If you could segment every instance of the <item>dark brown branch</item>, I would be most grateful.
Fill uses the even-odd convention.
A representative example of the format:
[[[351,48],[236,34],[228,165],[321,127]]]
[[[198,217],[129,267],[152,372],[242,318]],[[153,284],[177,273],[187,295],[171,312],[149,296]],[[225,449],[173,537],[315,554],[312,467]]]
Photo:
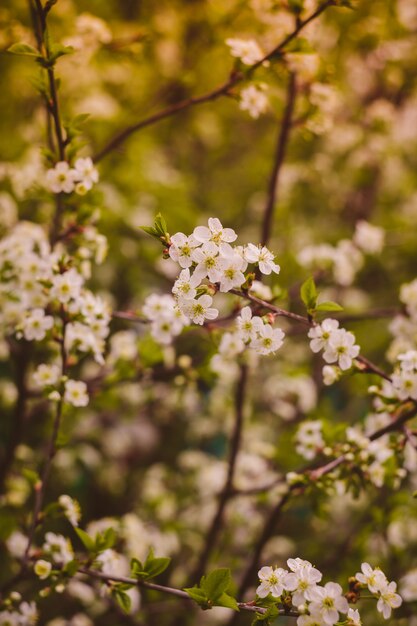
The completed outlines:
[[[278,134],[274,159],[268,186],[267,200],[263,215],[261,234],[261,244],[266,247],[271,235],[274,210],[276,204],[278,189],[279,177],[284,161],[290,133],[296,96],[296,75],[291,72],[288,81],[286,102],[283,117]]]
[[[48,118],[52,123],[54,129],[56,142],[53,140],[51,125],[47,123],[48,144],[52,150],[56,144],[56,155],[57,161],[65,161],[65,141],[63,135],[63,129],[61,121],[57,84],[54,67],[51,64],[46,70],[49,87],[49,98],[45,97],[46,110]],[[38,48],[40,53],[44,58],[46,62],[51,63],[51,58],[50,49],[48,41],[46,17],[44,9],[40,0],[34,0],[34,4],[31,5],[34,26],[34,30]],[[54,216],[51,227],[50,240],[53,245],[56,242],[60,229],[62,214],[64,210],[63,197],[59,192],[56,196],[56,207]]]
[[[244,406],[248,376],[248,369],[246,365],[241,365],[240,370],[240,375],[236,385],[235,406],[235,423],[230,445],[227,475],[225,484],[223,489],[219,496],[217,509],[207,534],[203,550],[196,566],[190,577],[190,585],[199,580],[204,573],[224,522],[224,516],[227,504],[233,494],[233,484],[235,473],[237,459],[241,441],[242,435],[244,412]]]
[[[48,445],[46,458],[40,482],[35,487],[35,500],[31,524],[28,535],[28,541],[23,559],[22,568],[25,569],[28,563],[30,550],[34,540],[36,530],[39,522],[52,465],[55,456],[57,451],[57,441],[63,412],[64,402],[64,391],[62,388],[59,401],[58,399],[56,410],[51,436]],[[63,317],[63,326],[61,344],[61,374],[63,378],[66,374],[67,368],[67,359],[65,345],[66,323]]]
[[[315,11],[306,19],[298,23],[294,31],[286,37],[275,47],[259,61],[250,67],[245,73],[241,72],[232,72],[229,78],[221,85],[217,88],[201,96],[188,98],[136,123],[129,126],[119,132],[100,150],[94,155],[93,160],[97,162],[107,155],[120,145],[126,141],[131,135],[145,127],[150,126],[183,110],[204,103],[215,100],[224,95],[227,95],[234,86],[249,76],[264,63],[276,57],[280,57],[282,52],[289,43],[311,22],[324,12],[328,7],[337,5],[335,0],[327,0]]]

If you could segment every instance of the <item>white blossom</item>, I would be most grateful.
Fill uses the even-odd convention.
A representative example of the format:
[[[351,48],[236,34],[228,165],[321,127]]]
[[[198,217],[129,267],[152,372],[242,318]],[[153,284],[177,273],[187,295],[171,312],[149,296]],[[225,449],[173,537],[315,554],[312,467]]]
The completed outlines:
[[[329,318],[328,318],[319,324],[316,325],[308,331],[308,336],[311,340],[310,345],[311,350],[315,353],[318,353],[321,349],[326,349],[332,336],[337,330],[339,327],[339,321]]]
[[[384,244],[384,238],[385,234],[383,229],[379,227],[370,224],[363,220],[361,220],[356,223],[356,228],[353,240],[358,247],[366,253],[374,254],[378,254],[382,251]]]
[[[232,228],[224,228],[218,218],[208,218],[208,227],[202,226],[196,227],[193,232],[193,236],[199,243],[206,243],[210,241],[218,245],[221,243],[231,243],[237,239],[237,234]]]
[[[355,574],[356,579],[362,584],[368,587],[368,588],[371,593],[375,593],[379,592],[387,586],[387,580],[385,574],[378,568],[372,569],[368,562],[364,562],[361,566],[361,572]]]
[[[169,256],[183,268],[188,268],[193,264],[192,254],[196,247],[200,246],[200,242],[196,240],[193,234],[189,237],[182,233],[177,233],[170,238]]]
[[[283,344],[283,340],[286,334],[279,328],[274,328],[269,324],[264,324],[260,329],[258,333],[257,338],[252,341],[251,346],[258,353],[264,355],[275,353]]]
[[[347,621],[347,626],[361,626],[362,624],[360,616],[359,611],[351,608],[349,608],[347,616],[348,623]]]
[[[218,316],[218,310],[210,307],[213,301],[211,296],[205,294],[197,299],[184,300],[183,304],[183,308],[186,315],[195,323],[201,325],[204,323],[205,319],[212,320],[216,319]]]
[[[61,161],[56,164],[54,168],[50,169],[46,172],[46,185],[49,190],[54,193],[70,193],[74,191],[75,185],[78,175],[76,170],[70,167],[68,163],[64,161]]]
[[[50,297],[57,300],[63,304],[68,303],[71,299],[75,299],[79,298],[81,292],[81,288],[83,284],[83,278],[73,267],[71,269],[61,274],[55,275],[52,279],[52,286],[50,290]]]
[[[44,339],[46,335],[46,332],[52,328],[54,324],[54,320],[52,316],[46,315],[44,309],[37,308],[27,313],[27,314],[22,323],[22,327],[24,338],[29,341],[35,340],[39,341]]]
[[[172,289],[173,294],[178,298],[191,299],[195,298],[197,293],[196,289],[200,284],[200,279],[196,276],[191,274],[189,268],[187,268],[182,270]]]
[[[99,179],[99,175],[97,170],[94,166],[93,162],[91,158],[87,157],[88,158],[78,158],[75,162],[74,167],[76,174],[76,178],[77,182],[81,182],[86,190],[90,190],[93,186],[93,184],[97,183]]]
[[[222,274],[220,264],[221,259],[219,255],[220,250],[218,246],[212,242],[206,242],[199,248],[195,249],[192,256],[193,260],[197,265],[194,272],[194,276],[200,280],[200,281],[207,277],[212,283],[216,283],[220,281]]]
[[[273,272],[277,274],[280,272],[280,266],[274,262],[274,256],[272,252],[268,250],[265,246],[256,246],[250,242],[245,248],[244,253],[245,259],[250,263],[257,263],[262,274],[269,275]]]
[[[50,562],[40,559],[35,562],[34,569],[35,574],[42,580],[48,578],[51,572],[52,568],[52,566]]]
[[[254,340],[263,327],[263,323],[262,319],[258,316],[252,316],[252,312],[251,307],[247,306],[241,309],[240,315],[236,319],[237,328],[240,335],[245,342],[248,342]]]
[[[382,614],[385,619],[389,619],[393,608],[398,608],[402,603],[402,599],[400,595],[396,593],[397,586],[395,582],[391,582],[384,587],[384,588],[380,590],[380,596],[377,603],[377,610]]]
[[[258,575],[261,584],[257,587],[256,591],[257,597],[264,598],[270,594],[275,598],[279,598],[282,594],[285,588],[285,583],[288,572],[281,568],[273,568],[268,566],[264,566],[259,570]]]
[[[263,59],[264,54],[255,40],[246,40],[235,38],[230,38],[226,40],[226,44],[230,47],[230,51],[233,56],[240,59],[245,65],[252,65]]]
[[[54,364],[40,364],[35,371],[32,376],[33,381],[37,387],[42,388],[46,386],[50,386],[55,385],[58,381],[61,375],[61,369],[58,365]]]
[[[332,363],[337,361],[341,370],[348,370],[352,365],[352,360],[358,356],[360,350],[359,346],[355,344],[355,338],[353,334],[343,329],[339,329],[332,334],[323,355],[324,360],[328,363]]]
[[[318,613],[322,616],[324,623],[328,626],[333,626],[339,619],[339,612],[343,613],[347,613],[348,609],[348,604],[346,599],[343,595],[343,590],[339,584],[332,582],[328,582],[324,587],[318,586],[310,590],[310,595],[312,599],[309,609],[311,613]]]
[[[83,407],[87,406],[89,401],[89,397],[87,391],[87,386],[85,382],[70,379],[65,382],[65,387],[64,400],[68,403],[76,407]]]
[[[239,108],[244,111],[247,111],[252,118],[256,119],[268,109],[269,102],[267,97],[265,94],[263,89],[255,85],[251,85],[241,90],[240,95]]]
[[[59,497],[58,501],[60,505],[63,509],[65,515],[73,526],[77,526],[81,516],[80,507],[77,501],[76,501],[68,495],[63,494]]]
[[[53,561],[64,565],[73,560],[74,556],[73,550],[69,539],[66,538],[62,535],[51,532],[47,532],[45,536],[46,541],[43,545],[43,550],[50,555]]]

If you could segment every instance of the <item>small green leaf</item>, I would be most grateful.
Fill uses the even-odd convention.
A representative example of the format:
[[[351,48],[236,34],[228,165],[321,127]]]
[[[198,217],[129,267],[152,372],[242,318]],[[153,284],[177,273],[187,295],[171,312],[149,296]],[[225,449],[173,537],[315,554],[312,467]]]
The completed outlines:
[[[95,550],[96,545],[95,542],[86,532],[79,528],[75,527],[73,528],[86,549],[90,552],[96,551]]]
[[[208,608],[208,599],[204,591],[197,586],[195,586],[191,588],[185,588],[184,590],[189,596],[192,599],[200,606],[204,608]]]
[[[131,599],[129,595],[123,591],[120,587],[117,587],[113,589],[112,594],[114,598],[124,612],[128,613],[130,611],[131,607]]]
[[[161,213],[158,213],[155,218],[155,230],[161,235],[165,235],[167,231],[167,226],[166,222]]]
[[[13,54],[26,56],[30,56],[39,57],[39,52],[32,46],[28,44],[22,42],[20,43],[16,43],[10,46],[7,51]]]
[[[27,468],[23,468],[22,471],[23,476],[27,479],[29,483],[33,486],[40,480],[39,474],[35,471]]]
[[[66,46],[62,44],[58,43],[53,43],[50,47],[50,54],[49,58],[51,62],[53,62],[62,56],[66,55],[71,54],[74,52],[74,48],[71,46]]]
[[[240,611],[239,610],[238,604],[235,598],[226,593],[223,593],[217,600],[215,604],[217,605],[215,606],[220,606],[232,609],[236,611]]]
[[[172,559],[168,557],[159,557],[161,558],[156,558],[152,560],[149,564],[145,564],[145,571],[147,572],[149,579],[157,576],[167,569]]]
[[[112,547],[114,544],[116,539],[116,535],[114,529],[110,527],[103,533],[98,534],[95,543],[95,549],[97,552],[101,552],[107,549]]]
[[[210,600],[214,602],[218,600],[223,593],[227,591],[232,581],[230,569],[226,568],[219,568],[221,569],[214,570],[201,580],[200,585],[202,589]]]
[[[159,240],[160,237],[158,233],[154,227],[141,226],[140,229],[151,236],[156,238]]]
[[[62,571],[68,575],[69,576],[74,576],[76,572],[77,572],[80,565],[78,561],[74,559],[66,564],[65,565]]]
[[[309,277],[302,285],[300,291],[300,295],[303,302],[305,304],[308,311],[315,309],[317,300],[317,291],[314,279],[313,277]]]
[[[343,307],[336,303],[337,302],[330,301],[326,301],[321,303],[316,306],[316,311],[332,311],[334,312],[339,311],[343,311]]]

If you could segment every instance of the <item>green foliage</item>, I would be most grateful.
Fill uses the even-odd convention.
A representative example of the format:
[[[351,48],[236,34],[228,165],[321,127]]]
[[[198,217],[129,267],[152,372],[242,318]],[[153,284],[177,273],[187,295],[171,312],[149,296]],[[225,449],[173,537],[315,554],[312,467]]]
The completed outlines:
[[[20,43],[16,43],[10,46],[7,50],[9,53],[17,55],[28,56],[39,58],[41,58],[38,51],[32,46],[26,43],[22,42]]]
[[[300,290],[300,294],[302,301],[305,305],[309,314],[315,311],[318,295],[316,285],[313,277],[309,277],[302,285]]]
[[[151,227],[142,226],[141,229],[148,234],[162,242],[165,247],[169,241],[169,235],[167,231],[167,226],[164,218],[161,213],[158,213],[155,218],[154,225]]]
[[[115,532],[112,528],[108,528],[107,530],[102,533],[97,533],[95,540],[83,530],[77,527],[74,527],[74,530],[88,552],[93,555],[96,555],[110,548],[114,545],[116,538]]]
[[[134,558],[131,561],[131,574],[132,576],[141,580],[145,580],[153,578],[164,572],[168,567],[172,559],[168,557],[155,557],[153,549],[151,548],[143,565],[138,559]]]
[[[131,606],[131,600],[130,596],[126,592],[122,585],[117,585],[112,588],[111,594],[114,599],[117,603],[122,609],[125,613],[129,613]]]
[[[232,581],[230,569],[226,568],[221,568],[211,572],[206,576],[201,577],[200,584],[190,588],[184,588],[188,595],[203,609],[210,609],[214,606],[223,606],[238,611],[239,609],[236,599],[231,595],[227,593]]]

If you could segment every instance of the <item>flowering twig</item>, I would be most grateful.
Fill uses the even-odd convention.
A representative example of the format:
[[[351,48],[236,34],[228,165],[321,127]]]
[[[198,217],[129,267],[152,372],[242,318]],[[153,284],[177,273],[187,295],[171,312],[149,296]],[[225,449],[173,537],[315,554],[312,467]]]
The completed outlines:
[[[46,16],[41,0],[33,0],[34,4],[32,13],[34,18],[34,25],[35,35],[39,51],[47,63],[46,71],[48,79],[50,97],[45,99],[47,112],[53,124],[56,141],[57,161],[65,161],[65,143],[63,135],[58,96],[58,91],[54,68],[51,58],[47,29]],[[55,243],[60,229],[61,217],[64,209],[62,196],[59,192],[56,196],[56,208],[51,227],[50,239],[52,243]],[[50,130],[50,126],[48,124],[48,136],[51,149],[54,144]]]
[[[171,595],[188,601],[192,601],[189,595],[183,590],[167,586],[127,577],[110,575],[93,569],[81,567],[77,572],[93,578],[107,582],[123,583],[128,585],[132,585]],[[263,614],[266,613],[267,609],[263,607],[259,607],[253,604],[245,602],[238,602],[239,609],[250,612]],[[300,614],[296,611],[288,611],[285,609],[279,609],[279,615],[283,615],[295,617]]]
[[[279,57],[280,53],[288,46],[307,25],[323,13],[328,7],[337,5],[335,0],[326,0],[307,18],[298,22],[296,28],[260,60],[251,66],[245,73],[232,71],[228,79],[218,87],[204,95],[187,98],[148,117],[134,124],[128,126],[117,134],[100,150],[94,155],[93,159],[96,163],[106,156],[116,148],[123,143],[134,133],[144,128],[152,125],[162,120],[172,116],[181,111],[197,105],[216,100],[223,95],[228,95],[232,87],[241,82],[267,61],[275,57]]]

